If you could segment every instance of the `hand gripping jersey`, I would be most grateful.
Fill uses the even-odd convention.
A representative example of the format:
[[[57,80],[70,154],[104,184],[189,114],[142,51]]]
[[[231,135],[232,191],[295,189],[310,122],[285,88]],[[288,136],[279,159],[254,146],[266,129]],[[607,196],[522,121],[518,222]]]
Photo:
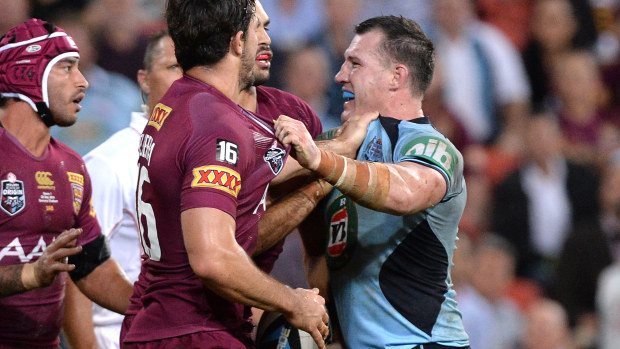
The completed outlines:
[[[92,241],[100,235],[100,229],[91,206],[91,183],[83,162],[79,155],[63,144],[52,138],[46,152],[39,158],[33,156],[11,135],[0,127],[0,189],[2,193],[0,204],[0,265],[11,265],[36,261],[47,247],[62,232],[67,229],[81,227],[84,231],[78,239],[78,245],[84,245]],[[66,273],[61,273],[51,286],[29,291],[21,294],[0,298],[0,344],[32,348],[47,347],[57,348],[61,320]]]
[[[306,127],[313,138],[315,138],[321,134],[322,128],[321,122],[317,115],[306,102],[295,96],[287,92],[270,87],[262,86],[256,87],[257,97],[257,113],[267,119],[275,120],[281,115],[286,115],[292,118],[303,122]],[[253,259],[257,266],[262,270],[268,273],[272,270],[275,263],[283,249],[284,239],[283,240]]]
[[[240,328],[246,321],[243,305],[230,302],[220,297],[207,288],[191,269],[184,245],[180,219],[182,211],[201,207],[216,208],[236,218],[236,241],[251,255],[255,247],[257,235],[257,223],[265,211],[267,184],[282,170],[287,152],[273,135],[272,120],[267,121],[243,109],[212,87],[187,76],[175,82],[153,111],[140,141],[137,207],[144,261],[132,300],[132,310],[139,308],[125,337],[124,342],[149,341],[203,331]]]
[[[428,118],[415,119],[410,122],[381,117],[369,125],[367,135],[358,152],[357,160],[390,163],[409,161],[433,168],[443,175],[447,184],[447,193],[441,202],[433,207],[408,216],[397,216],[371,210],[356,204],[335,189],[326,200],[325,217],[329,235],[326,257],[330,273],[330,284],[343,334],[347,345],[352,348],[410,348],[423,343],[437,343],[448,346],[463,347],[469,344],[454,297],[455,293],[451,288],[450,272],[457,234],[457,227],[464,209],[466,198],[462,156],[450,141],[433,128]]]

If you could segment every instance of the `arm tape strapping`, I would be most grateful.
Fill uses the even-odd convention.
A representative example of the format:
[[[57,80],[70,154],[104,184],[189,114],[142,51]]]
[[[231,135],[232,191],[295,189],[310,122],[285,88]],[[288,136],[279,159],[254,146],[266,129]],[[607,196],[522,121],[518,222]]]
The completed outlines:
[[[375,162],[364,162],[351,159],[321,150],[321,161],[316,171],[320,176],[333,185],[356,202],[368,208],[379,210],[383,209],[388,196],[390,184],[390,171],[386,164]]]

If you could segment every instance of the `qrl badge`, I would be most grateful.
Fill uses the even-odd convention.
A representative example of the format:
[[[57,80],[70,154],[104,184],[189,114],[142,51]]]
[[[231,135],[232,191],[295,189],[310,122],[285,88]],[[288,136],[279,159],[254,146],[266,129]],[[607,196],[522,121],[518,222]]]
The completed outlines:
[[[329,233],[326,254],[327,265],[331,269],[338,269],[345,265],[349,259],[355,247],[357,239],[357,214],[355,204],[345,196],[341,194],[328,206],[327,213],[327,221],[329,225],[328,229]]]
[[[26,202],[25,197],[25,189],[23,181],[17,180],[11,172],[9,175],[9,179],[1,181],[2,199],[0,206],[7,214],[13,216],[22,211],[25,207]]]
[[[83,201],[84,183],[84,179],[83,175],[79,174],[80,173],[67,172],[72,192],[73,197],[73,201],[74,211],[76,215],[78,215]]]
[[[281,171],[284,165],[284,158],[286,154],[286,151],[276,146],[272,146],[263,156],[265,162],[269,163],[272,172],[276,175]]]

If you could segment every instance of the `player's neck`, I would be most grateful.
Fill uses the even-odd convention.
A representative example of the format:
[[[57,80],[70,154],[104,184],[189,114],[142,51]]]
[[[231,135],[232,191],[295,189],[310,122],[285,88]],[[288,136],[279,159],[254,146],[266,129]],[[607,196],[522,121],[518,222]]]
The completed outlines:
[[[240,92],[238,104],[245,109],[255,113],[257,110],[257,102],[256,87],[252,86],[247,89],[245,89]]]
[[[208,84],[216,89],[221,93],[236,103],[238,103],[240,93],[239,80],[239,68],[226,62],[221,62],[212,66],[196,66],[184,72],[189,76]]]
[[[418,99],[412,99],[409,95],[405,96],[401,95],[393,95],[391,99],[385,105],[384,109],[380,111],[380,114],[386,116],[401,120],[409,120],[425,116],[422,110],[422,101]]]
[[[40,120],[40,116],[25,102],[19,101],[9,101],[6,106],[1,120],[2,124],[6,131],[19,141],[24,148],[34,156],[39,157],[44,153],[50,141],[50,129]]]

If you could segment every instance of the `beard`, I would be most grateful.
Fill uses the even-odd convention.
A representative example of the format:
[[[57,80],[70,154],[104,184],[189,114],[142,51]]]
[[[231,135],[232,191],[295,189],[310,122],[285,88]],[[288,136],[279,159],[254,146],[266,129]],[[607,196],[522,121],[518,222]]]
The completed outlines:
[[[254,76],[253,72],[256,53],[250,54],[245,48],[241,56],[241,64],[239,76],[239,85],[241,91],[245,90],[253,86],[254,82]]]

